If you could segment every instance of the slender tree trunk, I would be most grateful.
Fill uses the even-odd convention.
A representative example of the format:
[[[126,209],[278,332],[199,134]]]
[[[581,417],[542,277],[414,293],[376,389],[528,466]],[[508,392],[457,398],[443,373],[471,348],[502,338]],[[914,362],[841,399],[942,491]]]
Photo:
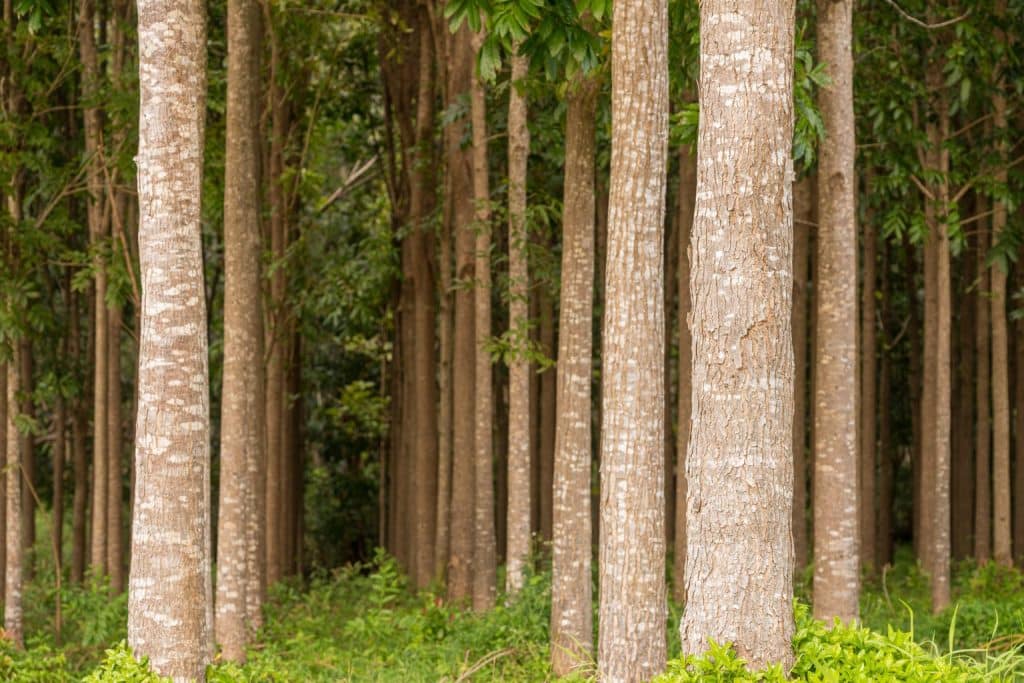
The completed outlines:
[[[25,551],[22,563],[25,582],[33,580],[35,535],[35,499],[32,492],[36,485],[34,436],[30,433],[21,433],[21,465],[23,480],[21,492],[22,499],[21,510],[22,541]],[[33,420],[35,411],[31,392],[33,385],[33,361],[31,340],[24,336],[18,343],[20,385],[24,393],[21,405],[20,412],[28,418]]]
[[[95,272],[94,287],[94,316],[93,451],[90,558],[89,564],[95,572],[106,573],[107,482],[108,426],[107,407],[108,360],[107,339],[109,328],[106,301],[107,279],[105,266],[98,255],[94,261]],[[95,0],[80,0],[77,33],[80,56],[83,66],[82,77],[86,152],[90,159],[86,178],[89,191],[88,210],[88,221],[91,244],[95,247],[108,236],[104,220],[104,200],[102,174],[103,157],[101,112],[97,105],[99,82],[99,64],[95,36]]]
[[[467,121],[462,120],[451,124],[446,139],[449,201],[455,245],[456,286],[454,296],[454,322],[452,392],[453,400],[452,423],[452,490],[450,514],[450,547],[447,591],[449,599],[457,602],[470,599],[473,587],[474,509],[475,488],[474,459],[475,350],[474,301],[473,289],[475,257],[473,185],[471,155],[460,147]],[[469,93],[475,62],[468,28],[464,26],[451,37],[447,89],[449,106]]]
[[[123,438],[121,401],[120,332],[122,320],[122,311],[119,304],[108,309],[108,363],[107,424],[108,438],[106,502],[107,528],[106,565],[110,576],[111,586],[116,594],[124,590],[124,567],[122,517],[123,496],[122,489],[122,442]]]
[[[7,487],[6,474],[7,450],[8,398],[7,389],[8,363],[0,363],[0,430],[2,430],[2,438],[0,438],[0,533],[3,537],[0,543],[0,585],[6,592],[7,550],[6,536],[7,522]]]
[[[81,397],[77,397],[71,407],[72,454],[74,483],[74,490],[72,504],[72,556],[71,577],[72,583],[81,583],[85,574],[87,549],[87,507],[89,494],[88,489],[88,461],[86,448],[87,428],[86,407]],[[71,297],[69,354],[75,363],[81,362],[80,337],[80,297],[73,291]],[[86,359],[92,354],[86,353]]]
[[[543,541],[551,542],[553,532],[553,477],[554,463],[557,379],[555,370],[547,369],[541,373],[538,379],[539,385],[539,423],[538,428],[539,490],[540,533]],[[554,300],[548,284],[541,286],[539,294],[539,341],[541,352],[547,357],[556,361],[556,342],[554,308]]]
[[[452,359],[453,341],[452,318],[452,222],[450,218],[450,200],[452,196],[447,188],[448,178],[446,178],[446,197],[445,216],[441,226],[437,257],[439,318],[438,323],[439,364],[438,371],[438,452],[436,528],[434,563],[434,578],[444,578],[449,557],[450,539],[450,518],[452,487],[452,417],[453,407],[452,384]],[[445,137],[451,138],[450,131]]]
[[[680,178],[678,202],[679,239],[677,284],[679,305],[678,316],[678,335],[679,371],[677,405],[677,459],[675,477],[676,491],[673,578],[674,600],[681,604],[685,599],[685,572],[687,557],[687,486],[686,461],[691,429],[692,388],[692,339],[689,321],[691,306],[690,280],[691,276],[690,257],[697,174],[697,157],[685,144],[680,150]]]
[[[143,289],[136,440],[136,477],[128,615],[128,641],[136,656],[147,656],[154,671],[177,681],[202,680],[212,655],[212,618],[209,419],[207,339],[200,218],[206,82],[205,5],[191,0],[141,0],[138,5],[140,72],[140,116],[138,170],[140,217],[140,258]]]
[[[12,361],[7,364],[6,387],[6,459],[5,463],[6,515],[6,562],[4,604],[4,626],[3,637],[21,649],[24,644],[22,593],[23,586],[24,552],[21,519],[22,509],[22,470],[21,453],[22,441],[15,422],[19,409],[17,393],[20,389],[20,376],[17,363]]]
[[[612,683],[644,682],[662,671],[666,661],[666,623],[664,463],[664,234],[668,123],[667,3],[662,1],[622,0],[614,5],[612,37],[612,152],[609,202],[607,282],[603,327],[602,390],[600,581],[598,668],[600,680]]]
[[[803,570],[808,561],[807,504],[807,435],[808,319],[808,291],[810,232],[815,217],[814,176],[806,175],[793,185],[794,226],[793,231],[793,299],[792,330],[794,354],[794,389],[793,448],[794,481],[792,518],[795,570]]]
[[[53,405],[53,418],[54,440],[52,447],[53,479],[53,490],[51,524],[51,544],[56,554],[54,560],[55,570],[64,571],[63,554],[64,482],[66,455],[66,443],[67,409],[64,397],[58,393]],[[62,355],[66,358],[66,346]]]
[[[873,213],[870,208],[866,212],[862,227],[863,251],[863,276],[861,296],[860,345],[860,465],[859,479],[860,527],[859,544],[861,565],[873,572],[879,566],[875,556],[876,507],[877,429],[877,364],[878,350],[876,326],[876,276],[877,242]],[[865,192],[870,198],[872,191],[872,175],[870,170],[865,180]]]
[[[680,628],[683,653],[704,653],[710,640],[732,643],[752,668],[779,663],[785,672],[792,661],[792,505],[793,351],[791,333],[792,277],[792,77],[794,42],[794,3],[756,0],[740,3],[706,0],[701,5],[701,125],[698,137],[698,172],[691,269],[693,356],[693,419],[688,455],[686,607]],[[750,121],[758,121],[761,134],[750,138]],[[728,169],[745,168],[741,177]]]
[[[599,83],[595,77],[580,74],[569,85],[567,96],[561,287],[557,379],[558,394],[555,439],[553,510],[551,636],[552,669],[557,676],[566,676],[591,660],[593,633],[591,560],[591,409],[594,243],[595,122]]]
[[[878,568],[892,563],[894,529],[893,516],[895,455],[893,451],[891,405],[891,355],[887,334],[891,327],[891,295],[889,269],[889,258],[890,250],[887,241],[882,239],[882,265],[880,282],[882,339],[886,341],[881,345],[879,359],[878,417],[879,435],[878,462],[878,509],[876,521],[875,547],[875,557]]]
[[[284,192],[284,150],[287,122],[282,84],[280,46],[274,29],[272,16],[268,14],[266,22],[270,44],[270,84],[268,90],[271,114],[271,137],[269,157],[270,250],[275,269],[271,277],[269,304],[265,334],[267,349],[266,390],[266,466],[265,515],[266,581],[268,586],[277,583],[284,574],[282,549],[280,540],[282,535],[283,425],[282,419],[285,387],[285,353],[284,312],[286,283],[283,262],[286,245],[286,212]],[[387,472],[393,476],[390,464]]]
[[[496,593],[496,547],[494,519],[493,460],[493,375],[489,354],[486,348],[491,336],[491,276],[490,253],[491,245],[485,95],[484,83],[477,75],[472,81],[471,96],[474,220],[475,239],[474,294],[475,328],[474,461],[475,479],[473,578],[473,609],[479,612],[493,607]],[[483,33],[473,35],[473,53],[478,55],[483,41]]]
[[[527,163],[530,146],[530,136],[527,124],[527,104],[523,81],[528,73],[528,58],[517,55],[512,58],[512,67],[508,117],[509,213],[509,307],[510,327],[517,344],[525,345],[528,340],[529,313],[528,308],[529,279],[527,253],[528,238],[526,229]],[[525,353],[517,352],[509,367],[509,406],[507,586],[508,593],[515,593],[523,586],[527,559],[530,551],[530,423],[529,361]],[[587,191],[584,185],[582,201],[587,202]],[[590,199],[592,205],[592,181]]]
[[[1010,431],[1008,328],[1006,307],[1007,295],[1007,274],[998,261],[990,268],[991,290],[992,358],[993,460],[992,464],[993,496],[993,554],[995,561],[1005,566],[1012,566]],[[1003,91],[1004,83],[1001,71],[997,77],[992,103],[994,131],[1000,136],[1005,135],[1007,126],[1006,115],[1007,104]],[[992,226],[993,244],[998,244],[1007,226],[1007,206],[1005,201],[997,198],[993,205]],[[1008,175],[1006,164],[1007,148],[1001,136],[998,149],[1002,162],[994,174],[996,183],[1005,185]],[[1006,10],[1006,0],[1000,0],[997,4],[997,13],[1004,17]],[[1004,29],[996,28],[997,41],[1004,43],[1006,39]]]
[[[989,247],[988,218],[978,220],[977,229],[975,311],[975,359],[976,402],[975,441],[974,449],[975,461],[974,558],[982,564],[991,560],[992,514],[992,482],[990,466],[991,454],[990,371],[990,332],[989,277],[992,272],[985,264]],[[988,204],[979,198],[977,209],[979,213],[986,211]]]
[[[251,0],[231,0],[228,10],[228,78],[224,214],[224,351],[220,438],[220,474],[217,557],[215,637],[225,660],[243,662],[252,624],[262,608],[262,522],[260,518],[261,476],[264,460],[265,411],[263,349],[264,341],[260,263],[261,253],[261,230],[257,198],[259,194],[258,145],[259,39],[258,5]]]
[[[676,286],[679,246],[679,224],[677,212],[672,211],[672,194],[666,186],[666,233],[663,251],[664,259],[663,269],[664,279],[663,295],[664,317],[664,388],[665,409],[664,414],[664,474],[665,528],[666,548],[672,547],[675,536],[675,435],[673,429],[677,404],[673,391],[673,378],[672,347],[675,334],[674,317],[675,301],[678,294]]]
[[[954,509],[952,520],[951,544],[953,558],[962,559],[973,556],[974,486],[974,465],[973,458],[974,414],[975,398],[973,393],[975,378],[974,368],[975,346],[974,306],[961,306],[959,313],[957,353],[958,383],[960,389],[954,396],[954,441],[951,484]],[[971,267],[970,259],[965,259],[963,271],[960,280],[962,293],[966,297],[977,275],[976,269]]]
[[[818,4],[818,58],[827,65],[831,84],[821,90],[819,102],[828,135],[821,144],[819,163],[816,295],[817,299],[816,378],[814,405],[815,439],[814,543],[815,565],[813,606],[816,617],[830,623],[835,616],[849,623],[858,617],[859,579],[857,417],[857,260],[855,147],[853,110],[852,1],[821,0]]]
[[[1015,324],[1014,345],[1015,362],[1014,403],[1015,460],[1014,483],[1014,549],[1018,565],[1024,565],[1024,318],[1018,318]],[[1024,265],[1019,260],[1016,266],[1016,285],[1018,289],[1024,287]]]

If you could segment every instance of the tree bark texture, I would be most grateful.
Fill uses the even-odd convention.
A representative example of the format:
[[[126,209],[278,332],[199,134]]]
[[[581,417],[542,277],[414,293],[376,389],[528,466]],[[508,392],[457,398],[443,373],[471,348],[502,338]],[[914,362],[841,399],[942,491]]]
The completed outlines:
[[[224,353],[222,386],[219,509],[218,519],[215,636],[225,660],[240,662],[245,660],[245,649],[253,624],[262,607],[262,568],[265,552],[261,544],[263,523],[260,518],[264,462],[265,416],[261,259],[261,229],[257,199],[259,195],[258,143],[259,41],[258,5],[252,0],[230,0],[228,11],[228,68],[224,216]]]
[[[106,563],[112,589],[116,594],[124,590],[124,563],[122,519],[123,495],[122,464],[123,433],[122,426],[122,404],[120,353],[120,333],[122,322],[122,311],[119,304],[108,309],[108,357],[107,368],[108,374],[107,411],[107,450],[106,521],[107,530]]]
[[[128,616],[128,641],[137,656],[147,656],[154,671],[177,681],[203,680],[212,654],[212,588],[211,581],[209,407],[207,339],[200,218],[206,86],[205,5],[194,0],[141,0],[138,5],[140,112],[138,175],[140,215],[139,245],[142,280],[141,329],[136,450],[136,476]]]
[[[612,25],[612,149],[609,206],[605,308],[602,339],[602,379],[600,581],[598,668],[600,679],[609,683],[630,683],[648,680],[663,670],[666,660],[665,622],[666,618],[664,463],[664,232],[668,123],[667,4],[661,0],[623,0],[615,4]]]
[[[978,221],[977,230],[975,301],[975,396],[974,449],[975,459],[974,556],[978,563],[984,564],[992,558],[992,502],[991,455],[991,398],[990,345],[991,335],[989,295],[990,291],[989,278],[992,271],[986,265],[989,242],[988,220],[983,218]],[[987,210],[987,204],[978,202],[979,211]]]
[[[863,277],[861,294],[860,327],[860,396],[859,493],[860,522],[859,547],[861,565],[872,571],[878,567],[875,556],[876,508],[877,428],[877,368],[878,348],[876,326],[876,281],[877,237],[874,222],[873,213],[869,208],[865,213],[862,229],[863,252]],[[872,189],[870,170],[865,179],[865,194],[870,197]]]
[[[806,175],[793,185],[794,226],[793,231],[793,294],[792,331],[794,354],[794,378],[793,461],[794,479],[792,520],[795,569],[800,572],[808,563],[807,500],[807,406],[808,384],[808,295],[810,234],[815,218],[815,176]]]
[[[529,309],[528,237],[526,225],[527,179],[527,164],[530,146],[530,136],[527,121],[527,101],[523,81],[528,73],[528,57],[516,55],[512,58],[508,118],[509,214],[509,307],[510,329],[516,344],[524,347],[515,352],[509,368],[508,508],[507,523],[507,590],[511,594],[522,588],[525,578],[525,570],[530,551],[530,503],[531,499],[529,358],[523,351],[528,341]],[[581,201],[586,202],[587,186],[583,184]],[[592,172],[590,200],[592,205]],[[580,181],[586,182],[586,175]]]
[[[5,556],[6,562],[4,600],[4,637],[20,649],[24,646],[22,591],[23,589],[24,551],[21,518],[21,505],[22,472],[21,451],[22,441],[16,425],[16,417],[19,412],[18,394],[20,389],[20,375],[17,362],[12,361],[6,364],[6,407],[5,440],[6,444],[5,477],[6,507]]]
[[[815,565],[813,615],[830,623],[835,616],[848,623],[858,619],[859,579],[857,405],[857,257],[855,147],[853,108],[852,0],[818,2],[818,57],[825,64],[832,83],[820,91],[819,104],[828,134],[821,143],[818,174],[818,212],[816,293],[817,301],[817,325],[815,355],[816,385],[814,399],[815,442],[814,537]]]
[[[700,117],[696,206],[691,247],[691,321],[693,369],[693,418],[686,466],[688,482],[687,519],[686,609],[680,628],[683,653],[706,652],[710,640],[733,643],[741,657],[758,669],[777,662],[785,671],[792,661],[792,504],[793,352],[791,330],[792,280],[792,76],[794,45],[794,6],[792,2],[706,0],[701,4]],[[762,134],[749,136],[754,125]]]
[[[677,458],[675,477],[675,511],[673,582],[674,599],[681,604],[685,598],[685,579],[687,532],[687,486],[686,461],[691,429],[692,389],[692,340],[690,324],[691,301],[690,284],[691,273],[690,260],[690,250],[694,213],[697,176],[697,155],[685,145],[680,151],[680,180],[678,202],[679,237],[678,254],[678,331],[679,375],[678,379],[676,448]]]
[[[590,662],[593,643],[591,514],[591,406],[594,256],[595,117],[599,84],[595,77],[581,74],[572,80],[567,96],[562,255],[557,386],[553,497],[551,641],[552,668],[557,676],[565,676]]]

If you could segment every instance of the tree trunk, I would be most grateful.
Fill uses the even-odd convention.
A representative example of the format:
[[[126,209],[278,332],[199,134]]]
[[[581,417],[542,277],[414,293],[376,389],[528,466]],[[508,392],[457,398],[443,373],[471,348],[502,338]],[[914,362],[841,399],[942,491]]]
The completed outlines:
[[[1006,309],[1007,293],[1007,274],[1003,269],[1003,264],[993,263],[991,271],[991,313],[992,335],[991,362],[992,378],[993,446],[992,476],[993,484],[993,554],[995,561],[1005,566],[1012,566],[1010,434],[1009,373],[1007,315]],[[999,72],[992,99],[993,127],[998,137],[1006,134],[1006,99],[1003,93],[1003,74]],[[993,205],[992,226],[993,244],[998,244],[1007,226],[1007,206],[1005,201],[997,198]],[[1001,136],[998,149],[1002,162],[995,173],[996,184],[1005,185],[1008,177],[1006,144]],[[997,5],[997,12],[1001,17],[1006,13],[1005,0],[1001,0]],[[996,35],[998,42],[1006,42],[1005,32],[997,27]]]
[[[975,348],[974,307],[968,305],[960,308],[959,314],[957,351],[958,385],[961,389],[953,397],[955,418],[953,422],[954,441],[951,484],[953,505],[951,546],[953,558],[962,559],[973,556],[974,482],[973,442],[974,426],[973,422],[975,398],[973,393],[975,378],[974,368]],[[960,284],[962,295],[967,297],[978,271],[971,267],[970,259],[965,259]]]
[[[882,265],[880,282],[881,320],[883,344],[880,349],[879,363],[878,412],[879,441],[878,456],[878,502],[875,539],[875,559],[878,567],[883,567],[892,563],[894,530],[893,515],[895,455],[893,451],[891,405],[891,350],[887,335],[891,327],[891,296],[889,268],[890,247],[884,238],[882,244]]]
[[[794,226],[793,231],[793,296],[792,331],[794,354],[794,388],[793,449],[794,481],[792,519],[795,569],[800,572],[808,563],[807,502],[807,415],[808,339],[808,288],[810,233],[815,217],[815,176],[805,175],[793,185]]]
[[[1018,565],[1024,565],[1024,318],[1018,318],[1015,324],[1016,332],[1013,338],[1015,359],[1015,379],[1014,388],[1015,398],[1014,429],[1015,433],[1014,508],[1014,549]],[[1024,263],[1018,261],[1016,268],[1016,285],[1018,289],[1024,287]]]
[[[228,11],[228,74],[224,214],[224,352],[222,386],[219,508],[218,516],[215,639],[222,649],[222,657],[229,661],[244,662],[252,621],[258,618],[262,605],[262,522],[260,518],[261,476],[264,460],[265,414],[261,258],[261,231],[258,202],[259,190],[258,148],[259,36],[258,5],[251,0],[230,0]]]
[[[687,145],[680,148],[680,180],[678,202],[679,237],[678,254],[678,335],[679,371],[677,405],[677,458],[675,475],[676,497],[673,572],[673,595],[676,602],[682,604],[685,599],[685,578],[687,533],[687,486],[686,461],[691,428],[692,386],[692,339],[689,319],[691,308],[690,280],[691,276],[690,257],[697,174],[697,158]]]
[[[989,276],[994,273],[986,265],[989,242],[988,218],[978,220],[977,231],[975,308],[976,407],[975,436],[975,460],[974,557],[982,565],[991,559],[992,514],[992,483],[990,465],[991,452],[990,447],[991,424],[990,399],[990,333]],[[986,211],[989,205],[979,197],[977,209],[979,213]]]
[[[668,125],[667,3],[624,0],[614,5],[612,37],[612,152],[609,203],[605,312],[603,324],[602,391],[600,581],[598,668],[601,681],[629,683],[645,681],[662,671],[666,662],[666,623],[664,463],[664,228]]]
[[[122,509],[123,501],[122,486],[122,431],[120,347],[120,331],[122,320],[122,311],[119,304],[108,309],[108,359],[107,428],[108,434],[106,524],[107,548],[106,563],[113,591],[118,594],[124,590],[124,560],[122,534]]]
[[[20,433],[21,442],[20,453],[23,481],[21,492],[22,499],[21,506],[22,541],[25,551],[22,564],[25,581],[33,581],[35,534],[35,499],[33,492],[36,485],[34,435],[30,433]],[[29,419],[33,419],[35,411],[31,394],[33,369],[33,362],[31,340],[24,336],[18,343],[20,385],[24,393],[21,405],[20,412]]]
[[[508,118],[509,212],[509,314],[512,337],[523,349],[517,349],[509,368],[509,415],[507,557],[507,591],[511,594],[522,588],[530,549],[530,423],[529,360],[524,351],[529,338],[529,315],[528,237],[526,229],[527,173],[530,139],[527,123],[527,105],[524,80],[528,73],[528,58],[517,55],[512,58],[512,66]],[[587,201],[587,191],[584,185],[582,203]],[[592,181],[590,200],[592,206]]]
[[[595,121],[599,83],[594,76],[579,75],[568,85],[566,121],[562,256],[557,384],[558,389],[554,455],[551,632],[552,668],[556,676],[566,676],[591,660],[593,636],[591,548],[591,409],[594,243]]]
[[[876,275],[877,239],[872,209],[868,208],[862,225],[863,249],[863,277],[861,297],[860,340],[860,458],[859,475],[860,533],[859,538],[860,564],[873,573],[879,565],[875,557],[876,506],[877,428],[877,362],[878,350],[876,326]],[[872,193],[872,175],[869,169],[865,182],[865,193],[869,198]]]
[[[467,121],[461,120],[451,123],[446,140],[448,180],[448,194],[455,245],[455,263],[457,283],[454,295],[454,322],[452,392],[453,399],[452,424],[452,489],[450,515],[450,546],[447,593],[450,600],[458,602],[471,598],[473,585],[473,573],[475,473],[474,444],[475,364],[474,295],[470,286],[474,281],[475,247],[472,160],[467,150],[460,148]],[[464,26],[451,37],[447,89],[449,107],[470,92],[475,63],[468,27]]]
[[[474,304],[475,318],[474,470],[475,474],[473,580],[473,609],[480,612],[493,607],[496,593],[496,546],[494,522],[493,457],[493,374],[487,346],[491,335],[491,276],[490,253],[491,249],[485,87],[479,76],[474,76],[471,89],[472,149],[475,250]],[[479,54],[483,39],[483,33],[473,35],[473,54]]]
[[[792,77],[794,42],[794,3],[751,0],[740,4],[707,0],[701,4],[701,125],[698,137],[698,177],[691,257],[693,388],[693,419],[688,454],[686,609],[680,626],[683,653],[705,653],[709,639],[733,643],[739,655],[755,669],[778,663],[785,672],[792,661],[792,499],[793,357],[791,332],[792,274]],[[750,137],[750,121],[758,121],[761,134]],[[729,169],[746,169],[741,176]]]
[[[7,523],[7,487],[6,474],[7,448],[8,401],[7,384],[7,363],[0,363],[0,434],[3,434],[0,438],[0,533],[2,537],[0,544],[0,586],[6,591],[7,551],[6,535]]]
[[[20,376],[17,363],[12,361],[6,365],[6,459],[5,463],[6,517],[6,562],[4,604],[4,626],[3,637],[21,649],[24,645],[22,591],[23,585],[24,551],[21,520],[22,510],[22,470],[21,453],[22,441],[15,422],[19,409],[17,394],[20,389]]]
[[[90,558],[89,563],[94,572],[107,573],[106,559],[108,429],[107,406],[108,361],[107,338],[109,328],[106,301],[107,279],[105,265],[97,255],[94,260],[94,323],[95,327],[93,401],[93,453]],[[82,100],[87,104],[84,110],[84,126],[86,153],[90,159],[87,175],[88,198],[88,224],[91,244],[95,247],[107,236],[107,230],[104,220],[104,199],[102,173],[103,156],[101,112],[95,104],[99,86],[99,64],[95,36],[95,0],[80,0],[77,33],[80,56],[83,65],[82,84]]]
[[[553,477],[554,461],[557,381],[556,372],[551,369],[547,369],[539,375],[539,417],[538,434],[539,490],[538,488],[541,539],[546,543],[552,541],[553,527]],[[548,283],[540,286],[539,297],[539,338],[540,350],[547,358],[557,361],[554,310],[554,300]]]
[[[453,407],[452,384],[453,319],[452,300],[452,226],[450,201],[452,196],[448,191],[446,178],[446,193],[445,214],[439,233],[437,261],[439,318],[438,325],[439,365],[438,370],[438,430],[437,453],[438,457],[436,515],[437,525],[436,530],[433,579],[445,578],[450,546],[450,518],[452,487],[452,415]],[[450,139],[452,133],[448,132],[445,139]]]
[[[815,356],[816,378],[814,405],[815,437],[814,543],[815,560],[813,615],[829,623],[836,617],[848,623],[857,619],[859,590],[857,413],[857,258],[855,150],[853,108],[852,1],[819,0],[818,7],[818,59],[827,65],[831,84],[820,91],[819,102],[828,135],[821,144],[819,161],[816,295],[818,308]]]
[[[138,5],[140,112],[138,175],[140,218],[140,258],[143,293],[140,334],[139,397],[136,437],[136,477],[128,615],[128,641],[137,657],[147,656],[154,671],[177,681],[203,680],[212,654],[212,617],[208,358],[200,216],[206,82],[205,6],[193,0],[141,0]],[[168,24],[168,15],[178,19]]]
[[[72,455],[74,483],[72,506],[72,556],[71,577],[72,583],[81,583],[84,577],[87,557],[87,507],[89,494],[88,489],[88,459],[86,447],[87,427],[86,406],[80,395],[73,402],[71,408]],[[69,330],[69,353],[73,362],[78,363],[82,361],[80,347],[80,314],[79,303],[82,299],[72,291]],[[85,355],[88,359],[92,355],[87,352]]]

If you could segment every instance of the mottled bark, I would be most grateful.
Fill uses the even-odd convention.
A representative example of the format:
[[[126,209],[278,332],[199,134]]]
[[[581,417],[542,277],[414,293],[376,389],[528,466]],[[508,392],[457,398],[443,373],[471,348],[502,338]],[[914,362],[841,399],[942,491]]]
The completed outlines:
[[[20,453],[22,477],[21,498],[21,538],[25,553],[22,561],[23,577],[26,582],[34,580],[35,515],[36,503],[33,491],[36,484],[35,471],[35,445],[33,433],[20,433]],[[22,396],[20,403],[20,412],[28,419],[33,420],[36,415],[31,393],[33,385],[33,360],[31,339],[24,337],[17,342],[18,361]]]
[[[22,508],[22,470],[21,453],[22,441],[16,425],[16,417],[19,411],[18,393],[20,389],[20,375],[17,363],[12,361],[6,365],[6,416],[5,431],[6,453],[5,470],[6,512],[5,553],[6,565],[4,599],[4,626],[3,637],[21,648],[24,644],[22,590],[23,590],[24,552],[21,521]]]
[[[973,392],[975,380],[974,366],[975,346],[974,306],[966,305],[959,308],[955,366],[957,370],[957,385],[959,389],[953,396],[953,442],[951,472],[951,491],[953,507],[951,537],[952,556],[957,560],[973,556],[974,488],[974,467],[973,456],[975,396]],[[976,278],[977,269],[972,267],[971,258],[965,258],[959,281],[961,296],[967,296]]]
[[[614,5],[611,54],[612,84],[612,149],[609,204],[606,287],[602,342],[601,527],[599,549],[600,583],[598,670],[601,681],[628,683],[644,681],[661,672],[666,662],[666,625],[664,463],[664,229],[668,125],[667,3],[660,0],[622,0]]]
[[[205,5],[193,0],[139,0],[138,11],[140,106],[139,148],[137,157],[140,218],[139,240],[142,287],[134,516],[128,614],[128,641],[137,657],[147,656],[154,671],[178,681],[203,680],[212,654],[212,594],[210,556],[210,468],[207,338],[200,223],[206,79]]]
[[[595,120],[599,83],[594,76],[578,75],[568,86],[565,132],[565,165],[559,337],[553,495],[551,642],[552,669],[557,676],[565,676],[591,661],[593,633],[591,560],[591,409],[594,242]]]
[[[991,434],[991,407],[990,336],[991,332],[989,296],[990,292],[989,277],[991,272],[986,263],[989,246],[988,218],[981,218],[976,228],[977,238],[976,255],[975,310],[975,392],[974,452],[975,456],[974,557],[981,565],[991,559],[992,521]],[[987,203],[979,199],[978,211],[988,210]]]
[[[817,271],[816,275],[817,323],[815,354],[816,384],[814,398],[815,443],[814,538],[815,565],[813,606],[815,616],[830,623],[835,616],[844,621],[857,620],[859,587],[857,403],[857,257],[855,148],[853,108],[852,1],[818,1],[818,57],[826,66],[831,83],[819,92],[819,103],[827,134],[820,147],[818,189]]]
[[[792,661],[792,496],[793,358],[791,331],[792,277],[792,90],[794,3],[751,0],[738,5],[720,0],[706,0],[701,5],[701,118],[698,139],[697,196],[691,248],[691,328],[693,339],[693,418],[688,453],[686,608],[680,629],[684,653],[704,653],[710,640],[733,643],[741,657],[758,669],[777,662],[785,671]],[[749,135],[753,125],[762,133]]]
[[[528,307],[529,276],[528,271],[528,238],[526,229],[527,173],[530,139],[527,123],[527,101],[524,80],[528,72],[528,57],[516,55],[512,59],[508,117],[509,217],[509,323],[514,339],[525,347],[528,337],[529,314]],[[507,550],[507,590],[510,594],[518,591],[523,585],[530,548],[530,510],[531,492],[530,471],[530,370],[528,356],[521,351],[516,353],[509,367],[509,416]]]
[[[474,497],[473,607],[478,612],[493,607],[496,593],[496,545],[494,521],[493,460],[493,376],[489,353],[486,348],[491,337],[491,275],[490,254],[491,244],[487,144],[485,86],[480,76],[474,76],[471,87],[472,151],[475,248],[474,283],[473,293],[475,342],[474,445],[475,492]],[[473,35],[473,53],[478,54],[483,42],[483,33]]]
[[[265,416],[262,299],[260,266],[261,250],[261,229],[258,204],[259,188],[258,149],[259,38],[258,5],[252,0],[230,0],[228,10],[228,54],[224,222],[224,353],[222,386],[219,508],[217,542],[215,638],[225,660],[243,662],[250,630],[262,607],[262,568],[265,551],[262,546],[261,487],[264,460]]]
[[[808,563],[807,500],[807,408],[808,386],[808,292],[810,234],[815,218],[815,200],[814,191],[816,179],[813,175],[805,175],[793,185],[793,294],[792,331],[794,358],[793,468],[794,472],[792,520],[795,570],[802,570]]]
[[[681,603],[685,600],[685,579],[687,532],[687,493],[686,460],[691,428],[692,386],[692,339],[689,321],[691,306],[690,279],[690,250],[694,211],[697,176],[697,155],[685,144],[679,152],[680,174],[678,196],[678,214],[679,230],[677,287],[678,291],[678,334],[679,374],[678,378],[676,447],[677,457],[675,476],[675,515],[673,573],[673,596],[676,602]]]
[[[464,119],[451,123],[446,133],[449,211],[454,238],[456,279],[454,298],[454,322],[452,389],[453,402],[452,421],[452,489],[450,515],[450,544],[447,593],[450,600],[461,601],[471,598],[473,577],[474,517],[474,410],[475,398],[474,371],[475,345],[473,293],[475,254],[472,161],[469,151],[463,149],[461,144],[467,123]],[[449,106],[469,93],[475,63],[468,27],[464,26],[450,38],[447,83],[447,94]]]

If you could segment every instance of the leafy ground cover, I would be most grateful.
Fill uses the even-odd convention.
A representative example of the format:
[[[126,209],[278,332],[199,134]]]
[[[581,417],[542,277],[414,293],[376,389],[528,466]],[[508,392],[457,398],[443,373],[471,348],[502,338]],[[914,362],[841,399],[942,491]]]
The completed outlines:
[[[304,586],[289,582],[275,587],[267,613],[267,623],[244,666],[217,661],[210,669],[209,680],[214,683],[297,681],[378,681],[382,682],[543,681],[553,679],[548,664],[549,583],[546,574],[532,575],[525,590],[515,599],[481,616],[445,605],[433,591],[413,595],[393,560],[379,554],[374,562],[314,576]],[[862,603],[863,626],[827,628],[811,618],[805,602],[797,601],[796,663],[790,679],[813,681],[996,681],[1024,679],[1024,659],[1019,650],[1024,638],[1024,576],[1016,570],[962,563],[955,572],[955,599],[953,608],[934,617],[929,610],[927,579],[904,553],[893,568],[866,582]],[[27,647],[24,653],[0,644],[0,680],[55,683],[66,681],[148,683],[160,680],[132,658],[124,643],[126,604],[124,596],[112,597],[98,581],[82,587],[62,587],[62,644],[55,639],[53,573],[42,568],[28,588]],[[703,658],[680,658],[676,631],[680,609],[673,605],[667,626],[672,663],[657,683],[700,681],[786,681],[780,669],[750,674],[728,646],[716,646]],[[581,662],[576,680],[587,680],[594,673],[594,662]],[[800,585],[797,595],[807,595],[807,580]]]

